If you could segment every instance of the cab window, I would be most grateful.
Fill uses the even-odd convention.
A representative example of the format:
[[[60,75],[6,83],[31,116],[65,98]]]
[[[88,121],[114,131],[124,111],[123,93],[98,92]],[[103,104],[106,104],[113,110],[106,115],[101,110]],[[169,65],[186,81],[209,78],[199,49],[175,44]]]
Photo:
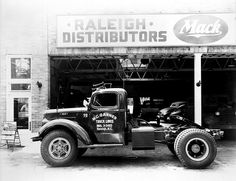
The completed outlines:
[[[117,94],[113,93],[101,93],[103,94],[99,94],[95,95],[95,96],[92,101],[92,105],[98,107],[114,107],[118,105],[117,98]]]

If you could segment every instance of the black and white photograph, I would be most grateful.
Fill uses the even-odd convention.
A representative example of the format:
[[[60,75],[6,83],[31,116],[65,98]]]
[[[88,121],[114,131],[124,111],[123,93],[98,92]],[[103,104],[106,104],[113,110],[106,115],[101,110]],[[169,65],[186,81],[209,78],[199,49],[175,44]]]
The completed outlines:
[[[60,181],[71,180],[124,181],[129,180],[142,181],[152,180],[175,181],[234,181],[236,168],[236,0],[0,0],[0,181]]]

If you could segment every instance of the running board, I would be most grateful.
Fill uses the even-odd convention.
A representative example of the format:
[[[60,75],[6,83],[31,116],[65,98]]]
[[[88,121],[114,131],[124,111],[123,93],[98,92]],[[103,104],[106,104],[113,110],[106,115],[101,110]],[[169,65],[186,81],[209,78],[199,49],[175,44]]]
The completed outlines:
[[[120,147],[125,145],[122,144],[95,144],[91,145],[79,145],[78,148],[93,148],[108,147]]]

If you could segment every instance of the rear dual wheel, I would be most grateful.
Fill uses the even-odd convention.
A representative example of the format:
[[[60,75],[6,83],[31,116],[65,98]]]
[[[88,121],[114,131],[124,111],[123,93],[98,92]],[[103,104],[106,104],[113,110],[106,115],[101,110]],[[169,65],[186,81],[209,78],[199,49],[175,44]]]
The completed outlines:
[[[184,166],[188,167],[189,168],[204,168],[210,165],[214,160],[216,156],[217,150],[216,143],[214,139],[210,134],[203,130],[194,128],[190,128],[192,129],[187,129],[181,132],[177,137],[174,144],[174,150],[177,156]]]

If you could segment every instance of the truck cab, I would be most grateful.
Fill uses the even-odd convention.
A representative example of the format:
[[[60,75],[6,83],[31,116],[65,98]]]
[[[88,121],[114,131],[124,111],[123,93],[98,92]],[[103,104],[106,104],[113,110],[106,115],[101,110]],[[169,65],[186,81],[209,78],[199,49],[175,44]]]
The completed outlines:
[[[125,132],[127,116],[128,112],[127,107],[127,92],[123,89],[113,89],[102,89],[97,91],[92,94],[90,102],[88,106],[88,112],[89,116],[88,123],[89,127],[94,133],[96,137],[98,143],[114,143],[125,144]]]

